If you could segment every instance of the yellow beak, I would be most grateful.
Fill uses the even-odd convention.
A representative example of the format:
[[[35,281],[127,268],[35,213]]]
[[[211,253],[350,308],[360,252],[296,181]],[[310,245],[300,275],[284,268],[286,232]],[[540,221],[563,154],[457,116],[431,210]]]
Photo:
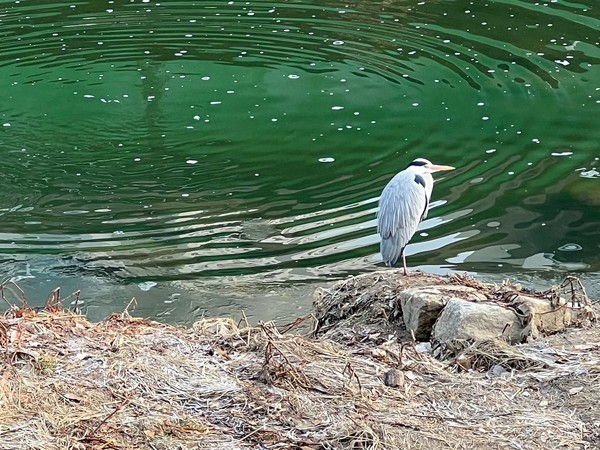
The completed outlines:
[[[454,170],[455,168],[456,167],[445,165],[440,165],[432,164],[427,166],[429,170],[433,172],[442,171]]]

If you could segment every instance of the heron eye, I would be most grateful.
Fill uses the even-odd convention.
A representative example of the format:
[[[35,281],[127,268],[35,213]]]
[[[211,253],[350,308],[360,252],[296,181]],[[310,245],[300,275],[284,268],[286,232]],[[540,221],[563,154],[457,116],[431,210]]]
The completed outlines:
[[[424,189],[426,185],[425,179],[422,176],[417,174],[415,177],[414,181],[418,184],[420,184]]]

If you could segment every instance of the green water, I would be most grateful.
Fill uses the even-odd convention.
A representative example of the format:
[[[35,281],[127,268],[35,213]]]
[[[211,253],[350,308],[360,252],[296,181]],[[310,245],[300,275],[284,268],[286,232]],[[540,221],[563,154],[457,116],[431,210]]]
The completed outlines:
[[[440,273],[466,271],[498,279],[508,275],[533,284],[557,280],[569,272],[582,276],[592,294],[600,287],[600,173],[600,8],[592,2],[468,1],[317,2],[115,1],[50,2],[0,1],[0,155],[0,275],[23,286],[31,303],[41,305],[52,288],[61,285],[63,294],[82,288],[81,306],[93,318],[103,317],[137,297],[139,314],[175,322],[188,322],[203,314],[235,314],[244,309],[251,317],[287,319],[309,309],[313,286],[346,276],[382,268],[374,220],[378,196],[386,182],[416,156],[459,168],[437,179],[430,214],[407,249],[409,266]]]

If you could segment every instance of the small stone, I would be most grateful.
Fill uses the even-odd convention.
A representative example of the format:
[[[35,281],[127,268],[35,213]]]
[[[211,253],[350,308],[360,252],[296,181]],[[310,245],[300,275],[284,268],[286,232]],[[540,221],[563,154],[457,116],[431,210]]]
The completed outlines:
[[[415,345],[415,351],[420,354],[422,353],[426,353],[430,352],[432,347],[430,342],[420,342]]]
[[[391,369],[384,373],[383,381],[386,386],[393,387],[400,387],[404,386],[405,382],[404,374],[401,370],[397,369]]]
[[[506,368],[499,364],[495,364],[495,365],[491,367],[488,371],[488,375],[496,377],[501,376],[502,376],[508,373],[508,371]]]
[[[573,388],[568,391],[569,395],[575,395],[582,391],[585,388],[581,387],[577,387]]]

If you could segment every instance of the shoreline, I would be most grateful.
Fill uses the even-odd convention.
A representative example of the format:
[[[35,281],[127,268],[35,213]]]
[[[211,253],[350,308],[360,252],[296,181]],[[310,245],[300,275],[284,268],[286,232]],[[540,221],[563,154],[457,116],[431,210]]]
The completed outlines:
[[[307,449],[350,448],[378,449],[401,448],[595,448],[600,438],[600,327],[596,322],[584,328],[571,328],[512,347],[500,339],[476,343],[467,349],[476,361],[487,361],[488,369],[482,365],[468,369],[453,361],[438,359],[413,341],[393,335],[347,340],[315,336],[315,316],[306,316],[284,327],[272,323],[240,324],[229,318],[206,318],[187,328],[131,317],[126,311],[94,324],[71,312],[48,308],[41,311],[15,309],[0,320],[0,341],[4,350],[0,380],[0,448],[89,449],[119,448],[204,449],[292,448]]]

